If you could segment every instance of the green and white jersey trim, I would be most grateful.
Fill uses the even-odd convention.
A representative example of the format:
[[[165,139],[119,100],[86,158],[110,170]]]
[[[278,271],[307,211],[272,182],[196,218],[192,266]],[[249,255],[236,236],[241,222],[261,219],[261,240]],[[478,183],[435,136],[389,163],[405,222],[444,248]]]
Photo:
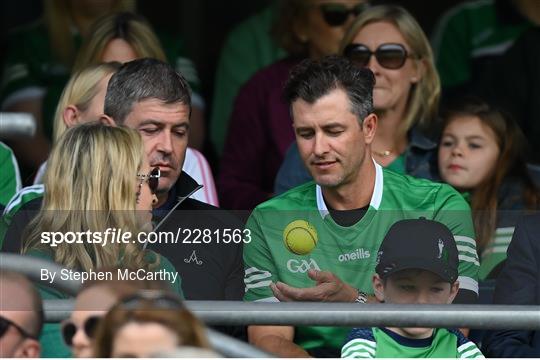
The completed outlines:
[[[376,342],[365,339],[353,339],[343,346],[341,354],[341,358],[375,358],[376,350]]]
[[[4,210],[3,216],[16,212],[21,206],[30,201],[36,198],[43,196],[45,189],[43,184],[37,184],[39,185],[34,185],[24,188],[18,192],[13,197],[9,202]]]
[[[376,174],[375,179],[375,183],[373,192],[372,197],[370,201],[370,207],[372,207],[376,210],[378,210],[382,200],[383,192],[383,174],[382,167],[373,160],[375,167]],[[325,203],[321,188],[317,183],[316,188],[316,196],[317,206],[322,217],[325,218],[329,213],[328,209]]]
[[[483,359],[485,358],[478,348],[476,346],[474,343],[470,341],[458,347],[457,351],[458,351],[459,358],[464,359]]]

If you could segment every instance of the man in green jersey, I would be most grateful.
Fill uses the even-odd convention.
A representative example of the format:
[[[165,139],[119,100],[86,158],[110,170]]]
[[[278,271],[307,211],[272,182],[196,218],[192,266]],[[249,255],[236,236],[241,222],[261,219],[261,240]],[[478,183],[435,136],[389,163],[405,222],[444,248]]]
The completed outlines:
[[[318,61],[306,60],[294,69],[285,88],[285,95],[290,104],[299,152],[314,181],[303,185],[258,206],[251,215],[247,225],[252,241],[244,247],[246,301],[309,301],[364,302],[367,298],[374,301],[371,279],[375,269],[375,257],[384,236],[392,224],[399,220],[423,217],[441,222],[451,230],[459,250],[459,277],[460,289],[456,298],[460,302],[475,302],[478,292],[477,275],[479,267],[469,206],[458,193],[449,186],[398,174],[384,169],[371,158],[371,146],[377,126],[377,115],[373,113],[373,87],[376,79],[370,70],[356,67],[347,60],[337,57],[329,57]],[[336,357],[349,328],[335,328],[275,326],[250,326],[249,331],[250,341],[266,350],[284,356],[330,355]],[[375,91],[388,91],[378,87]]]
[[[452,234],[448,228],[439,222],[423,219],[411,219],[396,222],[390,229],[385,237],[377,255],[376,273],[373,277],[373,287],[378,301],[391,304],[450,304],[458,293],[458,251]],[[422,328],[375,327],[371,328],[357,328],[351,331],[341,353],[342,358],[484,358],[480,350],[457,329],[433,328]],[[402,243],[408,243],[410,246],[402,247]]]

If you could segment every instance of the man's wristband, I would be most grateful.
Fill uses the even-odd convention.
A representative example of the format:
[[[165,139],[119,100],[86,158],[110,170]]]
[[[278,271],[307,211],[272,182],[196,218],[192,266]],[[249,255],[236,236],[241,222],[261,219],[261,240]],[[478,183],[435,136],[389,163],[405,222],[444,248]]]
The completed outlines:
[[[358,294],[358,295],[356,299],[355,300],[356,303],[367,303],[368,299],[368,295],[367,294],[363,292],[358,289],[357,288]]]

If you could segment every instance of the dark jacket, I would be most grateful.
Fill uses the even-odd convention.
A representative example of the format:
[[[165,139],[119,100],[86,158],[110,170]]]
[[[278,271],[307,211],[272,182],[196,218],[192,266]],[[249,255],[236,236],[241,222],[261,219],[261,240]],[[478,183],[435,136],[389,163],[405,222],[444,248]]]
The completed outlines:
[[[497,280],[494,298],[494,304],[535,305],[540,305],[540,215],[531,215],[523,218],[516,226],[512,240],[508,250],[506,263]],[[490,332],[484,341],[483,352],[486,357],[540,357],[540,331],[499,330]]]
[[[244,294],[242,248],[242,244],[217,244],[217,236],[222,236],[224,229],[243,229],[243,224],[230,213],[212,206],[187,197],[163,224],[158,232],[170,231],[175,234],[180,230],[186,230],[176,244],[149,244],[148,248],[167,257],[179,273],[182,280],[182,290],[187,300],[242,300]],[[39,197],[25,204],[14,216],[5,236],[2,251],[19,253],[21,248],[21,237],[26,226],[35,216],[41,207],[43,197]],[[182,172],[172,192],[178,196],[186,195],[196,188],[197,184],[190,176]],[[206,229],[212,231],[210,243],[202,243],[202,233],[199,237],[201,244],[196,244],[194,232]],[[186,238],[190,230],[192,235]]]

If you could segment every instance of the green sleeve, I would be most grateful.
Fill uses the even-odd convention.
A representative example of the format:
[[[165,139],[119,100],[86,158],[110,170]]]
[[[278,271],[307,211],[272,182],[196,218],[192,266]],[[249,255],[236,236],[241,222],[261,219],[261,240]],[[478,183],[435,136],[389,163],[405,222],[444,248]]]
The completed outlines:
[[[0,204],[6,206],[10,199],[20,190],[21,182],[19,170],[17,161],[11,149],[1,142],[0,143],[0,172],[3,174],[0,178]]]
[[[241,87],[251,76],[264,67],[286,56],[285,51],[276,45],[270,35],[270,31],[274,14],[274,8],[269,7],[262,12],[248,19],[231,31],[226,40],[222,49],[217,67],[214,91],[210,131],[210,136],[218,154],[222,154],[229,123],[230,116],[232,112],[234,101]]]
[[[479,261],[476,249],[475,235],[473,222],[470,207],[464,199],[456,190],[445,184],[442,184],[436,198],[436,213],[434,219],[446,225],[451,231],[455,238],[459,256],[459,275],[460,289],[464,289],[474,291],[478,295],[478,281]]]
[[[246,289],[244,300],[249,301],[255,301],[264,299],[273,300],[274,296],[269,286],[271,282],[277,281],[277,273],[276,268],[266,241],[259,217],[260,215],[256,209],[247,221],[246,228],[250,230],[251,238],[251,242],[245,244],[243,253],[245,270],[244,281]]]
[[[441,80],[441,86],[446,87],[457,86],[466,82],[471,78],[471,67],[469,59],[472,50],[471,37],[467,15],[465,12],[452,9],[441,18],[436,27],[432,41],[432,45],[436,62],[436,66]]]
[[[161,255],[160,258],[160,268],[166,271],[171,273],[173,272],[177,272],[177,271],[170,261],[165,257]],[[179,273],[178,272],[178,276],[174,283],[170,284],[173,291],[180,295],[183,299],[185,298],[181,287],[181,278]]]

